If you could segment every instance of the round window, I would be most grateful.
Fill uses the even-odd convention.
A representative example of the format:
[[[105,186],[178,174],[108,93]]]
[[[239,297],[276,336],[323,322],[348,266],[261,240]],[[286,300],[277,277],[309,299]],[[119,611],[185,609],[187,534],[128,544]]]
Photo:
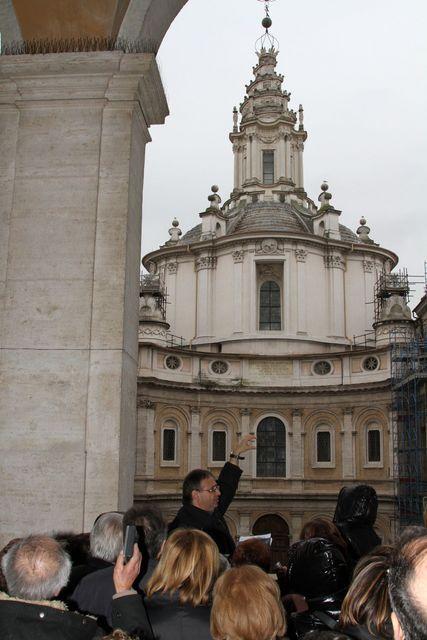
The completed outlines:
[[[220,375],[224,374],[228,371],[229,367],[228,363],[224,361],[220,360],[215,360],[217,361],[212,362],[211,367],[212,372]]]
[[[181,361],[180,358],[174,355],[170,355],[165,358],[165,366],[169,369],[174,370],[179,369],[181,365]]]
[[[363,361],[362,366],[365,371],[374,371],[378,369],[379,367],[379,361],[377,357],[375,356],[367,356]]]
[[[332,366],[330,362],[325,360],[321,360],[314,363],[313,370],[316,375],[326,375],[332,372]]]

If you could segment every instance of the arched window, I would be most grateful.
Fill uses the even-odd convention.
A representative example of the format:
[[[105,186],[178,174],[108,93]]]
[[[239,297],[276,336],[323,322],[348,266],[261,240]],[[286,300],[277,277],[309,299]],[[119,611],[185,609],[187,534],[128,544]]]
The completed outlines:
[[[366,464],[369,466],[382,466],[382,433],[380,427],[377,423],[373,422],[367,425],[366,430]]]
[[[286,432],[284,423],[276,417],[266,417],[259,423],[257,431],[257,471],[256,475],[259,477],[286,477]]]
[[[176,423],[172,420],[167,420],[163,425],[161,431],[161,466],[174,466],[178,464],[178,428]]]
[[[334,430],[329,424],[319,424],[314,431],[313,454],[313,467],[335,467],[335,449]]]
[[[260,287],[259,316],[259,330],[281,330],[281,294],[280,287],[274,280],[269,280],[262,283]]]
[[[221,422],[216,422],[212,427],[210,434],[210,441],[209,445],[210,451],[210,464],[213,466],[222,466],[227,459],[227,453],[228,449],[227,442],[228,439],[227,428],[225,424]]]

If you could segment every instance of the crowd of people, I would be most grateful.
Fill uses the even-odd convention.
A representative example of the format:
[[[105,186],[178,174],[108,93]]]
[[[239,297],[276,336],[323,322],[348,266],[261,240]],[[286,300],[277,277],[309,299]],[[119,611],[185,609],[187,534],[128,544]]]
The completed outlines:
[[[374,529],[377,506],[375,490],[365,485],[344,488],[340,493],[333,521],[322,517],[314,518],[303,525],[299,541],[291,545],[285,565],[272,566],[270,545],[255,537],[236,544],[225,523],[224,515],[237,489],[240,474],[239,459],[254,446],[250,436],[239,443],[217,479],[204,469],[190,472],[183,484],[183,505],[173,522],[168,525],[156,504],[138,505],[125,513],[109,512],[97,517],[89,534],[32,535],[12,541],[1,551],[0,594],[0,637],[5,640],[91,640],[95,638],[122,640],[272,640],[280,638],[315,640],[375,639],[416,640],[427,639],[427,528],[416,526],[406,528],[394,545],[382,545]],[[130,530],[137,534],[129,552],[124,543]]]

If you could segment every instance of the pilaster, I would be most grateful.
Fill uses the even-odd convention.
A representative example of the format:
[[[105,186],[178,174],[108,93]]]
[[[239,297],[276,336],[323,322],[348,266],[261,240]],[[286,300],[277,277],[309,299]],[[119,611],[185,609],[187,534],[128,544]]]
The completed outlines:
[[[195,406],[190,407],[191,417],[190,435],[189,450],[188,471],[199,468],[201,468],[201,441],[200,418],[200,408]]]
[[[292,411],[292,431],[293,435],[291,441],[291,475],[292,479],[301,479],[304,475],[304,451],[302,433],[302,412],[299,408]]]
[[[155,403],[147,399],[140,399],[138,402],[138,419],[137,432],[136,455],[136,476],[146,479],[154,479],[155,461]]]
[[[352,408],[347,408],[344,410],[343,421],[343,428],[341,432],[342,438],[342,456],[343,478],[346,479],[354,479],[356,476],[355,461],[355,444],[354,442],[355,432],[353,432],[353,419],[352,421],[353,412]]]

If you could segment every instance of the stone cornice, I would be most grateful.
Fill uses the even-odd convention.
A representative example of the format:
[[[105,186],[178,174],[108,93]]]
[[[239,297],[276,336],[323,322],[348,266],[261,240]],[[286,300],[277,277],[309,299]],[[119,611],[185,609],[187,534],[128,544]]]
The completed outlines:
[[[59,100],[63,104],[68,100],[74,103],[78,100],[108,100],[112,102],[129,102],[137,100],[140,105],[147,126],[154,124],[162,124],[169,112],[159,72],[154,54],[127,54],[117,51],[83,52],[32,55],[0,56],[0,101],[4,103],[14,103],[22,105],[28,102],[50,101]]]
[[[143,265],[148,269],[148,262],[151,260],[159,259],[172,253],[178,256],[191,254],[196,252],[199,253],[204,249],[215,247],[217,252],[222,248],[229,246],[239,245],[243,242],[257,241],[261,238],[275,238],[283,240],[289,240],[294,243],[298,244],[298,248],[314,246],[324,248],[324,250],[329,252],[335,249],[341,252],[349,258],[352,254],[361,254],[391,259],[395,267],[398,261],[398,256],[391,251],[382,247],[350,242],[339,240],[331,240],[318,236],[298,233],[286,232],[276,232],[272,234],[267,231],[253,232],[235,234],[222,236],[213,240],[194,242],[190,244],[184,243],[176,245],[172,247],[162,247],[146,254],[142,260]]]

